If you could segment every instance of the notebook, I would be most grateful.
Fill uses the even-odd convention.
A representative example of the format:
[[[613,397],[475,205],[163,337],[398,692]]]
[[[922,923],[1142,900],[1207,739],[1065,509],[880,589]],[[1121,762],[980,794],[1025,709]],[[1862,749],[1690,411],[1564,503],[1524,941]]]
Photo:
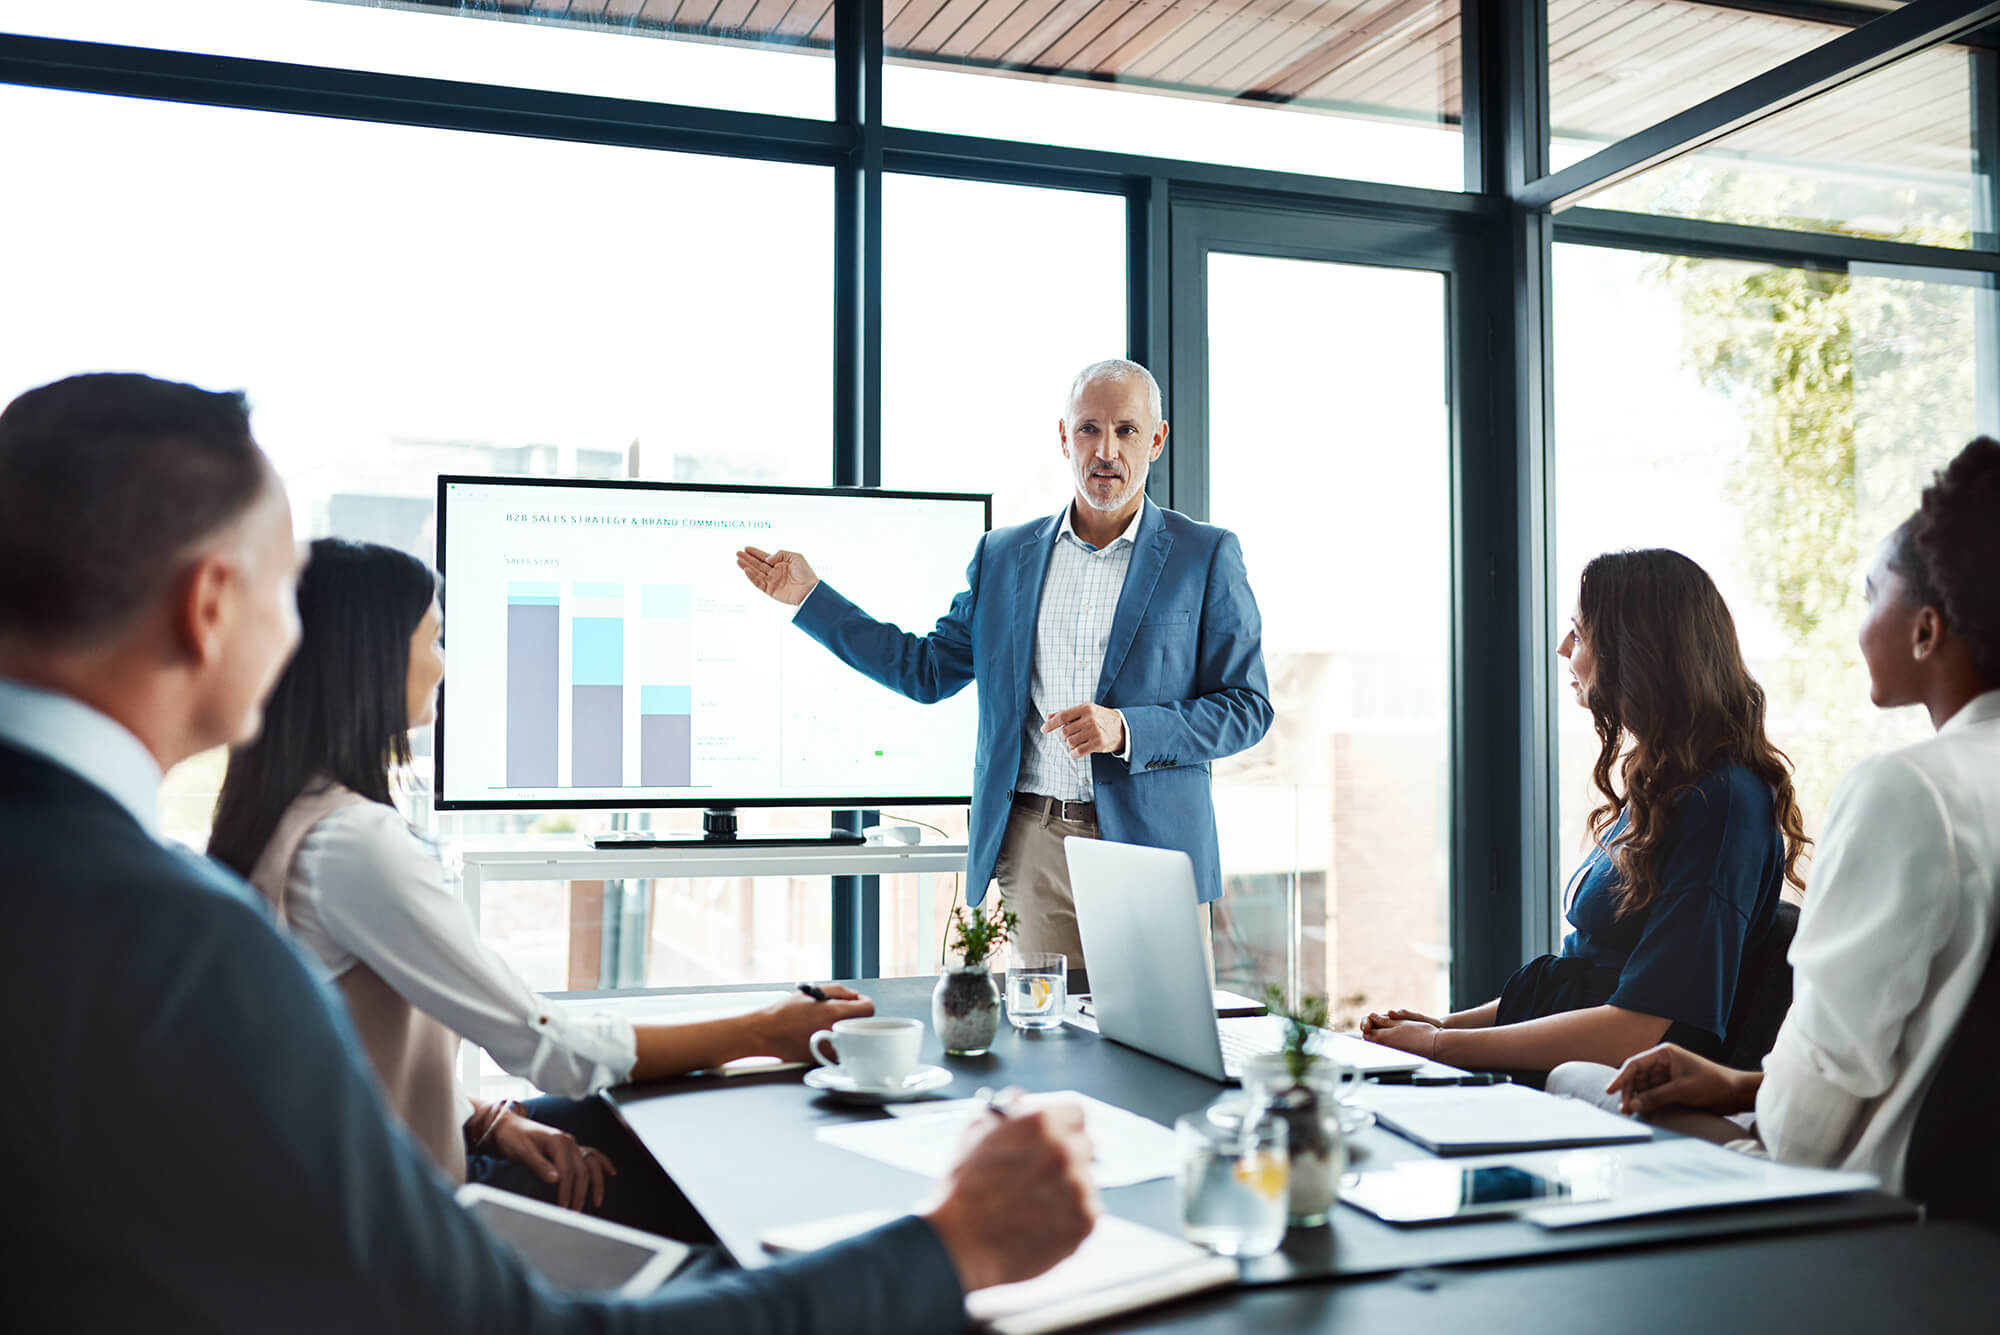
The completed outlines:
[[[1638,1142],[1652,1139],[1652,1132],[1643,1124],[1571,1099],[1563,1099],[1517,1085],[1426,1087],[1363,1084],[1352,1096],[1353,1105],[1371,1110],[1381,1124],[1435,1154],[1451,1156]]]
[[[966,1297],[967,1317],[998,1335],[1043,1335],[1231,1284],[1238,1279],[1237,1264],[1185,1241],[1120,1218],[1103,1215],[1077,1252],[1042,1275],[1022,1282],[975,1291]],[[815,1249],[883,1225],[898,1217],[894,1212],[872,1212],[768,1230],[761,1239],[767,1250],[783,1253]]]

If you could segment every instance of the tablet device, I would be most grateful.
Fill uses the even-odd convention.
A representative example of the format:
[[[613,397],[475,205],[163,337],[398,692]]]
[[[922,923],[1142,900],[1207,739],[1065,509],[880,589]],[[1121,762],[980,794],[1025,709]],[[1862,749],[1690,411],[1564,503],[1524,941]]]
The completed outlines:
[[[551,1283],[563,1289],[605,1291],[628,1297],[650,1293],[674,1273],[692,1250],[684,1244],[505,1191],[469,1183],[456,1192],[460,1205],[489,1231],[513,1247],[531,1267]]]
[[[1533,1207],[1604,1199],[1602,1189],[1544,1175],[1506,1164],[1468,1165],[1420,1161],[1360,1174],[1340,1190],[1346,1202],[1392,1224],[1442,1223],[1462,1219],[1515,1212]]]

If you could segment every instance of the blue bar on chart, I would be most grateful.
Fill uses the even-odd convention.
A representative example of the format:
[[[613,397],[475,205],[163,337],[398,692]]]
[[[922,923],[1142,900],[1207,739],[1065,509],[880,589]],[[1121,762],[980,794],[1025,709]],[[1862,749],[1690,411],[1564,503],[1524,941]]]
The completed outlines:
[[[690,585],[644,585],[641,589],[641,616],[640,667],[641,681],[640,783],[648,787],[692,787],[692,751],[693,591]]]
[[[505,780],[508,787],[553,788],[558,784],[560,594],[556,583],[510,582],[508,586],[505,709]]]
[[[571,669],[572,693],[571,736],[571,786],[593,788],[618,787],[624,785],[623,737],[624,622],[622,616],[578,615],[572,618]],[[623,596],[622,585],[576,584],[572,589],[579,602],[617,603]]]

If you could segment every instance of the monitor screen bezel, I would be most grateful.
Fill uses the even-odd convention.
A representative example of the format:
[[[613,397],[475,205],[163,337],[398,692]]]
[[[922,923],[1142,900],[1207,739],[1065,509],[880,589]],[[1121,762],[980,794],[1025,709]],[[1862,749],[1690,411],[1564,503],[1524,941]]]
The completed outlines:
[[[855,809],[916,805],[939,806],[970,805],[971,792],[931,795],[865,794],[799,797],[718,794],[689,798],[536,799],[449,799],[445,798],[446,730],[445,692],[439,685],[432,741],[432,806],[439,811],[643,810],[772,807]],[[453,473],[437,475],[435,556],[440,585],[439,602],[446,630],[449,626],[447,551],[447,490],[454,484],[682,492],[753,496],[764,495],[805,496],[832,499],[868,498],[980,502],[983,506],[985,534],[992,532],[992,494],[857,487],[806,487],[673,482],[625,479],[547,478],[518,475],[497,476]],[[446,643],[447,677],[450,671],[450,650]]]

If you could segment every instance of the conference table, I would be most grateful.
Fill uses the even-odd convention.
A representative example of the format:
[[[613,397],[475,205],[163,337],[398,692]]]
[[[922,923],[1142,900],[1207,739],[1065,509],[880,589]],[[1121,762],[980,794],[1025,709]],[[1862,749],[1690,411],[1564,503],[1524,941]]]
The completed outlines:
[[[1292,1229],[1279,1253],[1244,1264],[1240,1286],[1093,1327],[1108,1331],[1287,1331],[1347,1327],[1395,1330],[1633,1330],[2000,1330],[2000,1235],[1962,1226],[1922,1225],[1913,1205],[1883,1192],[1859,1194],[1622,1221],[1549,1232],[1508,1217],[1424,1228],[1395,1227],[1344,1206],[1320,1229]],[[760,1239],[767,1229],[868,1210],[910,1208],[931,1189],[922,1178],[816,1139],[822,1127],[884,1116],[881,1110],[845,1104],[805,1086],[795,1070],[622,1086],[606,1093],[618,1113],[744,1268],[770,1264]],[[853,981],[884,1014],[922,1018],[927,1026],[921,1061],[945,1065],[956,1077],[943,1097],[965,1097],[982,1087],[1078,1092],[1165,1124],[1212,1101],[1224,1086],[1070,1024],[1051,1031],[1020,1032],[1003,1022],[989,1055],[948,1059],[928,1025],[933,978]],[[1105,1190],[1105,1210],[1170,1234],[1179,1228],[1174,1184],[1169,1178]],[[1350,1138],[1357,1167],[1427,1154],[1378,1126]],[[766,986],[662,991],[769,991]]]

